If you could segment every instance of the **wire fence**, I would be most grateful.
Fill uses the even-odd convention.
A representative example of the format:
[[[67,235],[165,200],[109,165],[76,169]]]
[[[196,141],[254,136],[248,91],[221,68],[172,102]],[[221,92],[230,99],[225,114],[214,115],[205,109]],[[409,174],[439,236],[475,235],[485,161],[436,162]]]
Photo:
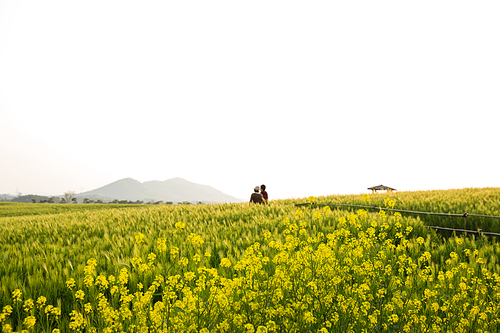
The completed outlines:
[[[425,215],[439,216],[452,217],[459,217],[464,219],[464,225],[466,225],[467,217],[478,217],[487,218],[500,219],[500,216],[495,216],[463,213],[463,214],[442,213],[426,212],[404,210],[388,208],[373,206],[355,205],[347,204],[330,204],[300,203],[295,206],[309,206],[314,205],[318,207],[323,207],[327,206],[333,208],[339,206],[351,207],[368,209],[377,210],[382,210],[403,213],[407,213]],[[500,237],[500,233],[484,232],[480,229],[476,231],[467,229],[460,229],[450,228],[435,226],[425,226],[433,229],[475,234],[482,235],[487,235]]]

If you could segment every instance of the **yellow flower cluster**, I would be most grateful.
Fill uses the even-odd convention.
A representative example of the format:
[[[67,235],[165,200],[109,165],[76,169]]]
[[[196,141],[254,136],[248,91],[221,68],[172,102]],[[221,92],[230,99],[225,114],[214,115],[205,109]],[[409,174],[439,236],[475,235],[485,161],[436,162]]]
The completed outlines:
[[[384,204],[385,206],[390,208],[393,209],[395,205],[395,203],[392,199],[388,198],[385,198],[384,200]]]
[[[38,331],[37,327],[41,327],[43,325],[50,325],[58,321],[61,315],[61,310],[59,307],[55,307],[51,305],[46,305],[46,297],[42,296],[38,297],[36,302],[30,298],[23,300],[22,297],[22,293],[18,288],[12,292],[13,296],[14,308],[10,305],[5,305],[0,314],[0,327],[2,328],[2,332],[14,332],[12,325],[7,321],[14,311],[17,312],[19,325],[18,330],[22,327],[21,332],[29,332]],[[58,333],[56,329],[54,333]]]
[[[12,292],[12,298],[14,303],[20,303],[22,299],[22,292],[18,289],[17,289]]]
[[[1,313],[0,314],[0,323],[4,323],[4,322],[11,314],[13,309],[11,305],[5,305]]]
[[[200,247],[204,242],[203,238],[199,235],[193,234],[195,233],[191,233],[188,237],[187,239],[189,243],[190,243],[195,247]]]

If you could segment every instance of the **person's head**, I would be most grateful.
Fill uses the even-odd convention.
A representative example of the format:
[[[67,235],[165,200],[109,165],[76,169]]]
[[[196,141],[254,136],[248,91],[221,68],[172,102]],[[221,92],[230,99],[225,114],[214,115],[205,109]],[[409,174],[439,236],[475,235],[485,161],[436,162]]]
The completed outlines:
[[[258,193],[260,189],[259,186],[255,186],[254,188],[254,192],[257,192]]]
[[[262,191],[265,191],[266,189],[266,187],[263,183],[260,187]]]

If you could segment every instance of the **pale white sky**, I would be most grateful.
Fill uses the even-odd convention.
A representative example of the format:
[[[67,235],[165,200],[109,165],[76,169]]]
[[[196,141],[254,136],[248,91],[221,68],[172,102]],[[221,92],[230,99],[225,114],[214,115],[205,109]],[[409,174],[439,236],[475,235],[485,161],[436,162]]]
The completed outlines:
[[[227,194],[247,200],[255,185],[266,184],[271,199],[367,192],[367,187],[383,184],[401,190],[418,190],[500,186],[500,41],[500,1],[250,1],[0,0],[0,193],[57,195],[69,190],[88,191],[129,176],[142,182],[181,177],[193,182],[212,186]]]

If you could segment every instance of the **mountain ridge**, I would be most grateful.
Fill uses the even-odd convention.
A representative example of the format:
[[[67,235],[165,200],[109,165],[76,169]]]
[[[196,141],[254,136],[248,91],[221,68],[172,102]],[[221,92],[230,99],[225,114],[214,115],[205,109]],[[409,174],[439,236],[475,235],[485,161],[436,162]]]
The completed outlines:
[[[182,202],[186,201],[213,202],[219,203],[230,202],[242,202],[243,200],[228,195],[208,185],[202,185],[188,181],[182,178],[177,177],[163,181],[155,180],[140,182],[132,178],[124,178],[90,191],[83,192],[75,195],[77,198],[92,197],[96,197],[109,198],[119,200],[138,201],[138,200],[146,202],[151,201],[157,201]]]

